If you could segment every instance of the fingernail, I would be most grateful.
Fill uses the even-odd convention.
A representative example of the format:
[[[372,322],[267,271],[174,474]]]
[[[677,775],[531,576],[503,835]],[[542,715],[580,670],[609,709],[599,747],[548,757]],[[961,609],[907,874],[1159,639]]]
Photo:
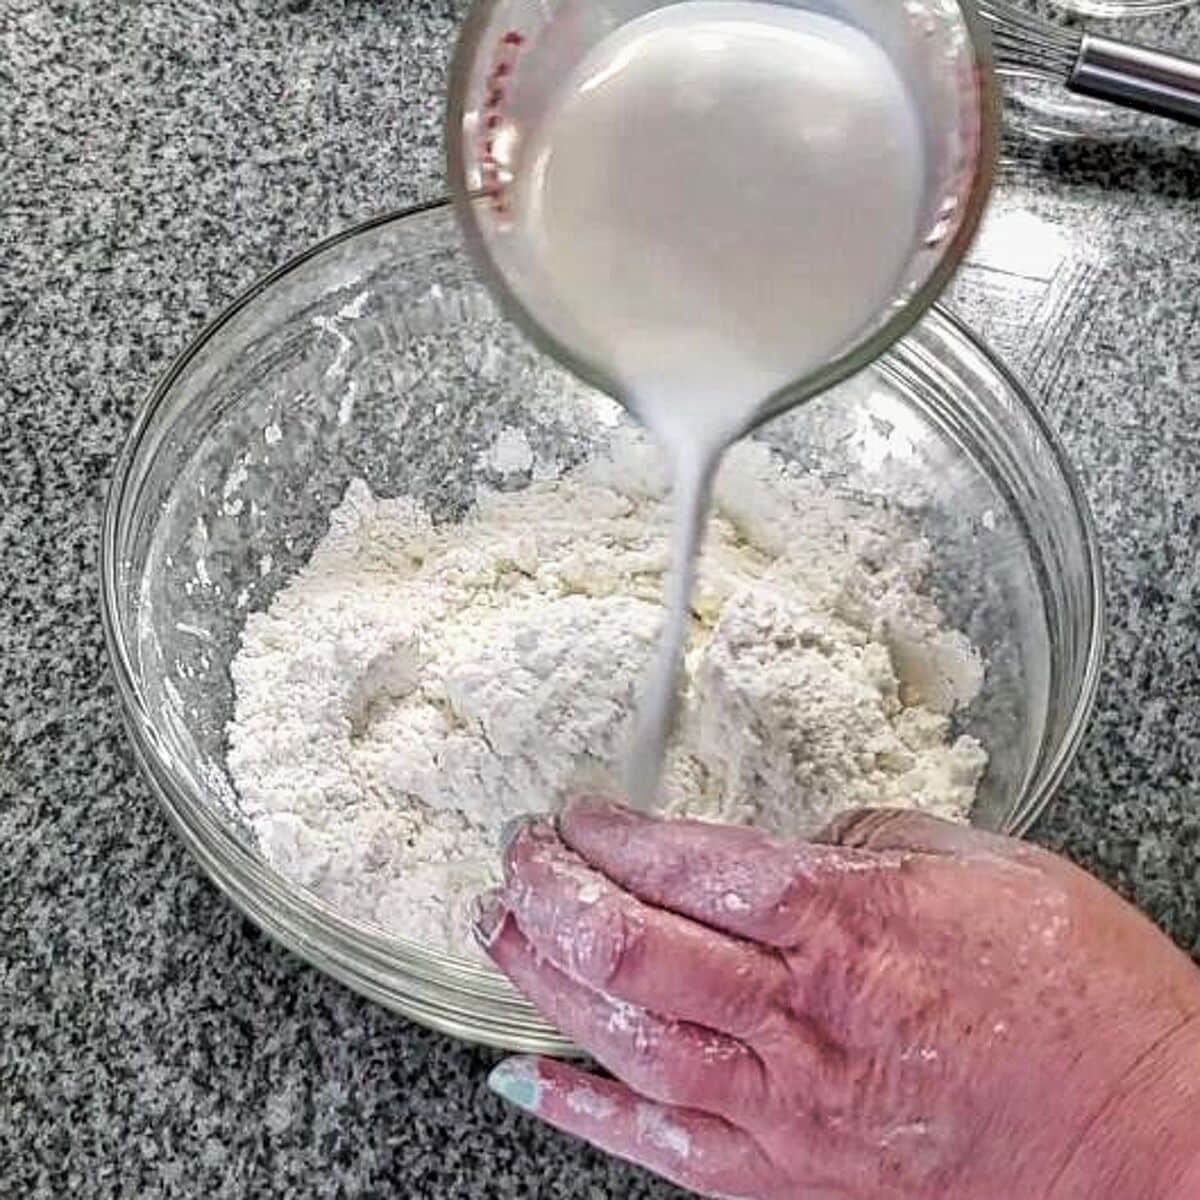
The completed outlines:
[[[478,943],[485,950],[490,946],[502,927],[507,910],[501,898],[498,889],[493,889],[474,898],[471,904],[470,917],[472,931]]]
[[[608,797],[596,793],[582,792],[571,796],[564,807],[564,811],[574,813],[583,813],[617,807],[617,802]]]
[[[513,842],[522,831],[530,826],[537,818],[530,814],[524,814],[510,819],[503,824],[500,833],[500,844],[501,854],[506,853]]]
[[[564,827],[581,814],[585,814],[595,802],[588,793],[576,793],[569,796],[563,805],[553,816],[553,822],[556,833],[563,837]]]
[[[590,818],[598,818],[611,822],[618,822],[631,817],[638,818],[646,815],[611,797],[593,793],[583,793],[570,798],[562,813],[570,820],[586,820]]]
[[[492,1092],[523,1111],[536,1112],[540,1101],[541,1085],[535,1060],[527,1057],[514,1057],[501,1062],[489,1075],[487,1085]]]

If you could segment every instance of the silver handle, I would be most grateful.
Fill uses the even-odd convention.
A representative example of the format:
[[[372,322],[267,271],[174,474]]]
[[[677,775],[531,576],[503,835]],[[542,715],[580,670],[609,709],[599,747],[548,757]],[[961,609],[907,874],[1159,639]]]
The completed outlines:
[[[1200,126],[1200,64],[1177,56],[1098,36],[1084,35],[1077,60],[1067,81],[1068,88],[1074,92],[1116,102],[1121,105]]]

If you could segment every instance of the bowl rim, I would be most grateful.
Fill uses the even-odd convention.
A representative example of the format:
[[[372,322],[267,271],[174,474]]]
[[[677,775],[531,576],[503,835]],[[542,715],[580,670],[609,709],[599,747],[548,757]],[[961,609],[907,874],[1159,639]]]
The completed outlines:
[[[932,316],[945,322],[955,333],[977,349],[1012,394],[1020,400],[1026,413],[1049,448],[1070,496],[1075,514],[1080,522],[1087,563],[1088,585],[1093,597],[1087,656],[1078,700],[1056,752],[1045,768],[1043,779],[1016,814],[1007,833],[1022,838],[1044,812],[1076,757],[1094,710],[1105,657],[1107,628],[1107,596],[1102,553],[1094,514],[1080,478],[1060,436],[1025,383],[962,318],[939,302],[930,309]]]
[[[374,230],[442,209],[453,215],[452,200],[440,197],[373,216],[316,242],[252,283],[200,330],[159,376],[141,403],[114,466],[104,506],[98,557],[102,627],[116,689],[139,769],[182,841],[219,889],[275,941],[357,991],[440,1032],[505,1049],[570,1054],[572,1046],[544,1024],[535,1024],[505,979],[487,966],[435,952],[347,915],[254,856],[210,806],[163,772],[152,712],[140,685],[120,618],[122,576],[117,541],[139,453],[155,419],[181,375],[221,330],[281,279],[335,247]],[[1045,809],[1078,751],[1095,703],[1104,656],[1105,594],[1101,553],[1091,506],[1061,440],[1024,384],[959,317],[937,303],[927,316],[976,350],[1014,396],[1044,442],[1067,489],[1082,534],[1092,606],[1087,659],[1075,708],[1053,756],[1042,767],[1038,784],[1014,814],[1007,833],[1023,836]]]

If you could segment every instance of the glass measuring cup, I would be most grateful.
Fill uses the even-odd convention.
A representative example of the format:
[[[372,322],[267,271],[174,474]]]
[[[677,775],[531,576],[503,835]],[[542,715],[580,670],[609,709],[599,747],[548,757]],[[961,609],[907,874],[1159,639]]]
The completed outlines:
[[[463,28],[452,69],[448,117],[449,176],[457,210],[467,241],[492,288],[508,312],[534,341],[581,377],[610,394],[638,417],[637,400],[558,304],[514,216],[511,183],[522,170],[522,155],[563,83],[594,46],[619,27],[678,0],[477,0]],[[888,55],[907,88],[919,115],[927,157],[918,233],[892,296],[852,340],[807,374],[770,391],[752,412],[742,432],[817,393],[869,363],[912,326],[943,289],[966,250],[983,211],[991,182],[998,134],[998,104],[988,40],[970,0],[815,0],[802,6],[777,2],[780,7],[804,7],[863,29]]]

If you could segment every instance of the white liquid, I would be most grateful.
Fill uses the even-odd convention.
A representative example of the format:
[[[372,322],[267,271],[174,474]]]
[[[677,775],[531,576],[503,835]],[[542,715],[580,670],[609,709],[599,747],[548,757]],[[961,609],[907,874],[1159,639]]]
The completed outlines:
[[[693,0],[652,12],[619,28],[590,52],[534,130],[513,183],[513,209],[540,297],[537,315],[557,336],[619,380],[625,401],[666,445],[675,479],[674,569],[659,662],[644,698],[630,775],[636,800],[653,796],[672,723],[675,689],[711,478],[724,447],[751,425],[770,395],[815,370],[852,344],[893,300],[919,233],[925,162],[918,115],[897,70],[875,41],[848,24],[810,11],[740,0]]]

